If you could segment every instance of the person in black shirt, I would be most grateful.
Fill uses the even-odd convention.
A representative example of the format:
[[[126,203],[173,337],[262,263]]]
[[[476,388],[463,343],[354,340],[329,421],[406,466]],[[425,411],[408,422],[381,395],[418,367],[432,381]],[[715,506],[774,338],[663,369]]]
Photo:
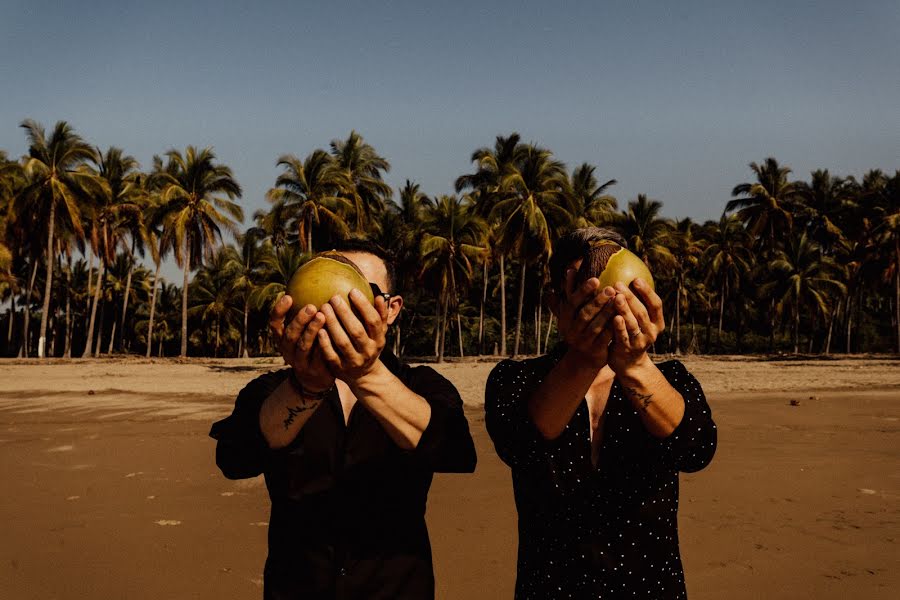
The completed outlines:
[[[214,424],[209,435],[217,440],[216,463],[230,480],[264,475],[271,502],[269,552],[264,571],[264,597],[268,600],[305,599],[429,599],[435,595],[430,545],[425,520],[426,499],[434,472],[473,472],[477,460],[459,393],[451,383],[429,367],[404,365],[384,347],[387,327],[396,319],[403,303],[401,296],[388,293],[376,297],[374,308],[358,291],[350,294],[353,309],[337,296],[317,310],[312,306],[303,307],[289,324],[284,322],[292,301],[285,295],[272,310],[270,327],[289,368],[269,373],[250,382],[238,395],[232,415]],[[355,243],[338,250],[382,290],[392,290],[392,265],[377,246]]]
[[[491,371],[486,387],[486,425],[499,457],[511,467],[519,522],[518,570],[515,596],[518,600],[572,598],[686,598],[677,531],[678,473],[698,471],[708,465],[716,449],[716,427],[699,383],[678,360],[654,364],[646,352],[664,326],[661,299],[645,281],[600,289],[598,278],[576,282],[576,272],[591,242],[609,239],[624,246],[624,240],[612,231],[585,227],[558,240],[549,265],[553,292],[549,301],[563,339],[548,355],[522,361],[503,360]]]

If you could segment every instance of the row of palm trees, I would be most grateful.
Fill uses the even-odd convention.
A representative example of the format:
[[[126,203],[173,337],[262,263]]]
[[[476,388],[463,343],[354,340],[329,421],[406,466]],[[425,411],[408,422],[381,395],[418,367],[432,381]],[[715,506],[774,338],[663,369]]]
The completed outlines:
[[[92,148],[64,121],[48,134],[38,122],[23,121],[29,154],[15,161],[0,152],[0,299],[7,304],[5,355],[85,357],[117,352],[248,357],[272,352],[265,330],[268,309],[294,271],[314,252],[348,236],[367,236],[396,255],[408,309],[392,331],[391,345],[400,354],[442,357],[455,344],[459,355],[539,353],[550,345],[555,325],[545,303],[548,260],[554,240],[572,228],[593,224],[617,229],[653,271],[671,326],[657,344],[657,352],[896,351],[900,348],[900,170],[891,176],[873,169],[860,180],[815,170],[808,181],[792,180],[791,171],[773,158],[750,165],[756,180],[735,186],[720,218],[703,223],[662,218],[662,203],[640,195],[621,209],[610,191],[617,181],[599,179],[595,167],[585,163],[571,171],[546,148],[524,142],[514,133],[472,153],[472,171],[457,178],[454,193],[429,198],[410,180],[399,191],[397,202],[383,178],[391,164],[356,132],[302,158],[289,154],[277,158],[279,173],[267,195],[271,208],[253,213],[251,227],[242,228],[241,186],[210,148],[167,151],[146,170],[119,148]],[[160,278],[160,265],[170,255],[182,269],[181,287]]]

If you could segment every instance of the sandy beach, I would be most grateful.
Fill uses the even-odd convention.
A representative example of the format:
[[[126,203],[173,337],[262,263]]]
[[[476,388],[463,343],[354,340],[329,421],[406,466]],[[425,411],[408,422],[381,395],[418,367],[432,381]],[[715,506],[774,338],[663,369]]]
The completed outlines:
[[[0,497],[4,531],[0,545],[0,599],[260,598],[269,506],[262,478],[233,482],[223,478],[214,464],[214,441],[206,437],[211,423],[229,413],[237,390],[258,374],[279,366],[278,360],[167,360],[114,359],[79,361],[0,361],[0,465],[8,491]],[[683,358],[704,387],[719,428],[719,448],[713,463],[701,473],[681,476],[680,538],[689,595],[693,600],[725,598],[894,599],[900,589],[900,361],[882,357],[766,361],[755,357]],[[511,599],[515,576],[516,520],[508,468],[496,457],[482,421],[483,386],[493,362],[469,361],[434,366],[457,385],[464,399],[479,458],[475,475],[437,475],[429,499],[428,513],[439,599]]]

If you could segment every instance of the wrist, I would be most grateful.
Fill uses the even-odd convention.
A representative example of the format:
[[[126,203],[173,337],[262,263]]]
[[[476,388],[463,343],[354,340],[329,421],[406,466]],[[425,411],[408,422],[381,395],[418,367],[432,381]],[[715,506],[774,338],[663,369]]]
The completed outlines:
[[[389,371],[379,358],[375,360],[368,370],[362,373],[352,381],[347,382],[351,389],[362,388],[383,377],[384,373]]]
[[[305,398],[321,401],[325,399],[330,391],[334,387],[334,383],[323,389],[317,389],[313,386],[308,387],[303,384],[297,376],[295,371],[292,369],[288,377],[288,380],[295,393]]]
[[[641,357],[631,362],[616,372],[616,375],[623,384],[633,384],[645,381],[657,370],[655,365],[650,358],[648,354],[644,353]]]
[[[586,353],[580,351],[573,347],[569,347],[559,363],[573,376],[576,377],[582,376],[592,380],[597,374],[606,364],[606,360],[600,360]]]

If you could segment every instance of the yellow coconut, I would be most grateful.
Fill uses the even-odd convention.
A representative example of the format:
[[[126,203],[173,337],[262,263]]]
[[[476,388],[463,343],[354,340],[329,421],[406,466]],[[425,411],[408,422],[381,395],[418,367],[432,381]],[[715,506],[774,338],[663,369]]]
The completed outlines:
[[[334,296],[339,295],[352,307],[348,294],[353,289],[359,290],[374,305],[374,296],[369,283],[355,263],[334,251],[321,253],[300,267],[291,278],[285,291],[293,300],[290,317],[310,303],[319,309]]]
[[[576,279],[579,283],[584,281],[591,277],[597,277],[600,281],[600,289],[613,285],[617,282],[622,282],[628,287],[638,276],[646,281],[655,290],[655,283],[647,266],[640,258],[628,250],[611,241],[603,241],[592,244],[579,269]]]

